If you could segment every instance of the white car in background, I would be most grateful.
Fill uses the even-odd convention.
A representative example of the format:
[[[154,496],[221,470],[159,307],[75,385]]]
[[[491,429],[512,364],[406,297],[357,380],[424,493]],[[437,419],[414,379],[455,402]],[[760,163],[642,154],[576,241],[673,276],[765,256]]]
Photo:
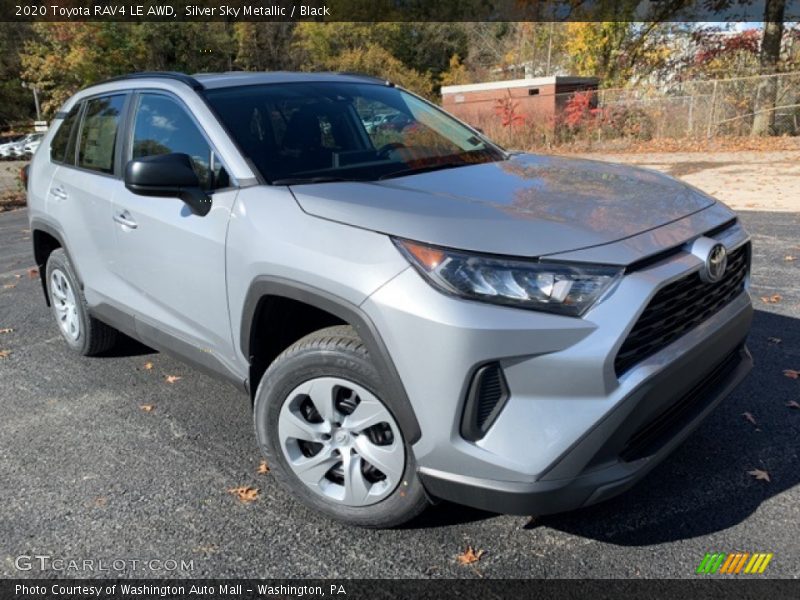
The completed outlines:
[[[6,158],[13,155],[13,148],[25,139],[25,137],[20,137],[0,145],[0,157]]]
[[[21,156],[26,157],[32,157],[40,145],[42,140],[43,134],[39,134],[39,137],[27,143],[22,147],[22,151]]]
[[[43,133],[33,133],[25,137],[24,140],[14,146],[12,150],[13,156],[20,158],[30,157],[39,145],[44,135]]]
[[[26,155],[26,151],[25,148],[32,143],[37,143],[33,150],[37,147],[43,137],[44,133],[32,133],[23,137],[16,141],[0,146],[0,157],[4,158],[15,157],[22,157]]]

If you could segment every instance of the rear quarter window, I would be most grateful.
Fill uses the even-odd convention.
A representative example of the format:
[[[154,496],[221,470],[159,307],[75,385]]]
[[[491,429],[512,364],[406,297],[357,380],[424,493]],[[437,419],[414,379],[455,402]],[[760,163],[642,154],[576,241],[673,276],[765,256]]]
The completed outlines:
[[[97,98],[87,101],[80,133],[78,160],[78,166],[87,169],[104,173],[113,174],[116,142],[121,115],[125,100],[124,94]]]
[[[83,103],[79,103],[71,109],[58,128],[51,142],[50,149],[51,160],[55,162],[73,164],[74,162],[74,141],[76,125]]]

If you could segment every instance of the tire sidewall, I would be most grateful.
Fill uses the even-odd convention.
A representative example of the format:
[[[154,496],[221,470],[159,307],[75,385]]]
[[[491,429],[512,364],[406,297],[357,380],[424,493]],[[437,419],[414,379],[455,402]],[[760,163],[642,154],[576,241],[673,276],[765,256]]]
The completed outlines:
[[[88,313],[82,291],[70,262],[63,250],[57,249],[50,254],[46,266],[46,285],[52,314],[59,332],[69,347],[80,353],[85,353],[90,338]],[[78,338],[74,340],[67,336],[58,323],[58,316],[51,288],[51,274],[57,269],[63,273],[72,289],[75,300],[80,329]]]
[[[308,348],[278,359],[263,376],[256,393],[254,409],[254,423],[259,446],[270,463],[271,471],[279,482],[292,489],[301,501],[311,508],[334,518],[351,524],[369,527],[390,527],[408,520],[404,515],[411,512],[418,513],[418,506],[424,496],[424,491],[416,473],[416,464],[411,449],[404,439],[405,453],[405,469],[401,481],[391,494],[377,503],[362,507],[351,507],[327,500],[306,486],[294,473],[284,455],[278,434],[278,421],[281,408],[291,392],[298,386],[308,380],[320,377],[336,377],[351,381],[365,388],[382,401],[395,419],[390,407],[384,400],[379,375],[369,361],[356,354],[340,350],[321,350]]]

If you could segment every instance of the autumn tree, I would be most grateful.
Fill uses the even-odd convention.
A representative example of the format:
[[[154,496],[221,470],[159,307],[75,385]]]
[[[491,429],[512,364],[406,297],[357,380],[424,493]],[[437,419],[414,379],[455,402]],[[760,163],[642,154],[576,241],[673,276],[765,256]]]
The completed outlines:
[[[22,78],[41,90],[42,108],[46,115],[52,115],[70,95],[89,84],[116,75],[140,69],[146,51],[131,34],[131,25],[113,22],[93,23],[59,22],[55,23],[36,23],[32,25],[33,37],[23,44],[21,55]]]
[[[324,68],[333,71],[356,72],[387,79],[422,96],[433,98],[434,84],[430,74],[417,71],[409,68],[383,48],[375,43],[371,43],[362,48],[351,50],[347,50],[333,57],[326,59],[323,63]]]

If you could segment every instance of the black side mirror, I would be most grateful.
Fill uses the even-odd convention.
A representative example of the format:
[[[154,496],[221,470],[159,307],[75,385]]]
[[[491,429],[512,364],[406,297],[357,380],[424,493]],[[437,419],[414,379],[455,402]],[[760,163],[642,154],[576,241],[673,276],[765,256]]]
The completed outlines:
[[[205,216],[210,211],[212,202],[210,197],[202,188],[189,156],[182,153],[174,153],[144,157],[132,160],[126,165],[124,179],[126,188],[137,195],[156,196],[169,196],[178,197],[186,203],[194,213],[200,216]]]

